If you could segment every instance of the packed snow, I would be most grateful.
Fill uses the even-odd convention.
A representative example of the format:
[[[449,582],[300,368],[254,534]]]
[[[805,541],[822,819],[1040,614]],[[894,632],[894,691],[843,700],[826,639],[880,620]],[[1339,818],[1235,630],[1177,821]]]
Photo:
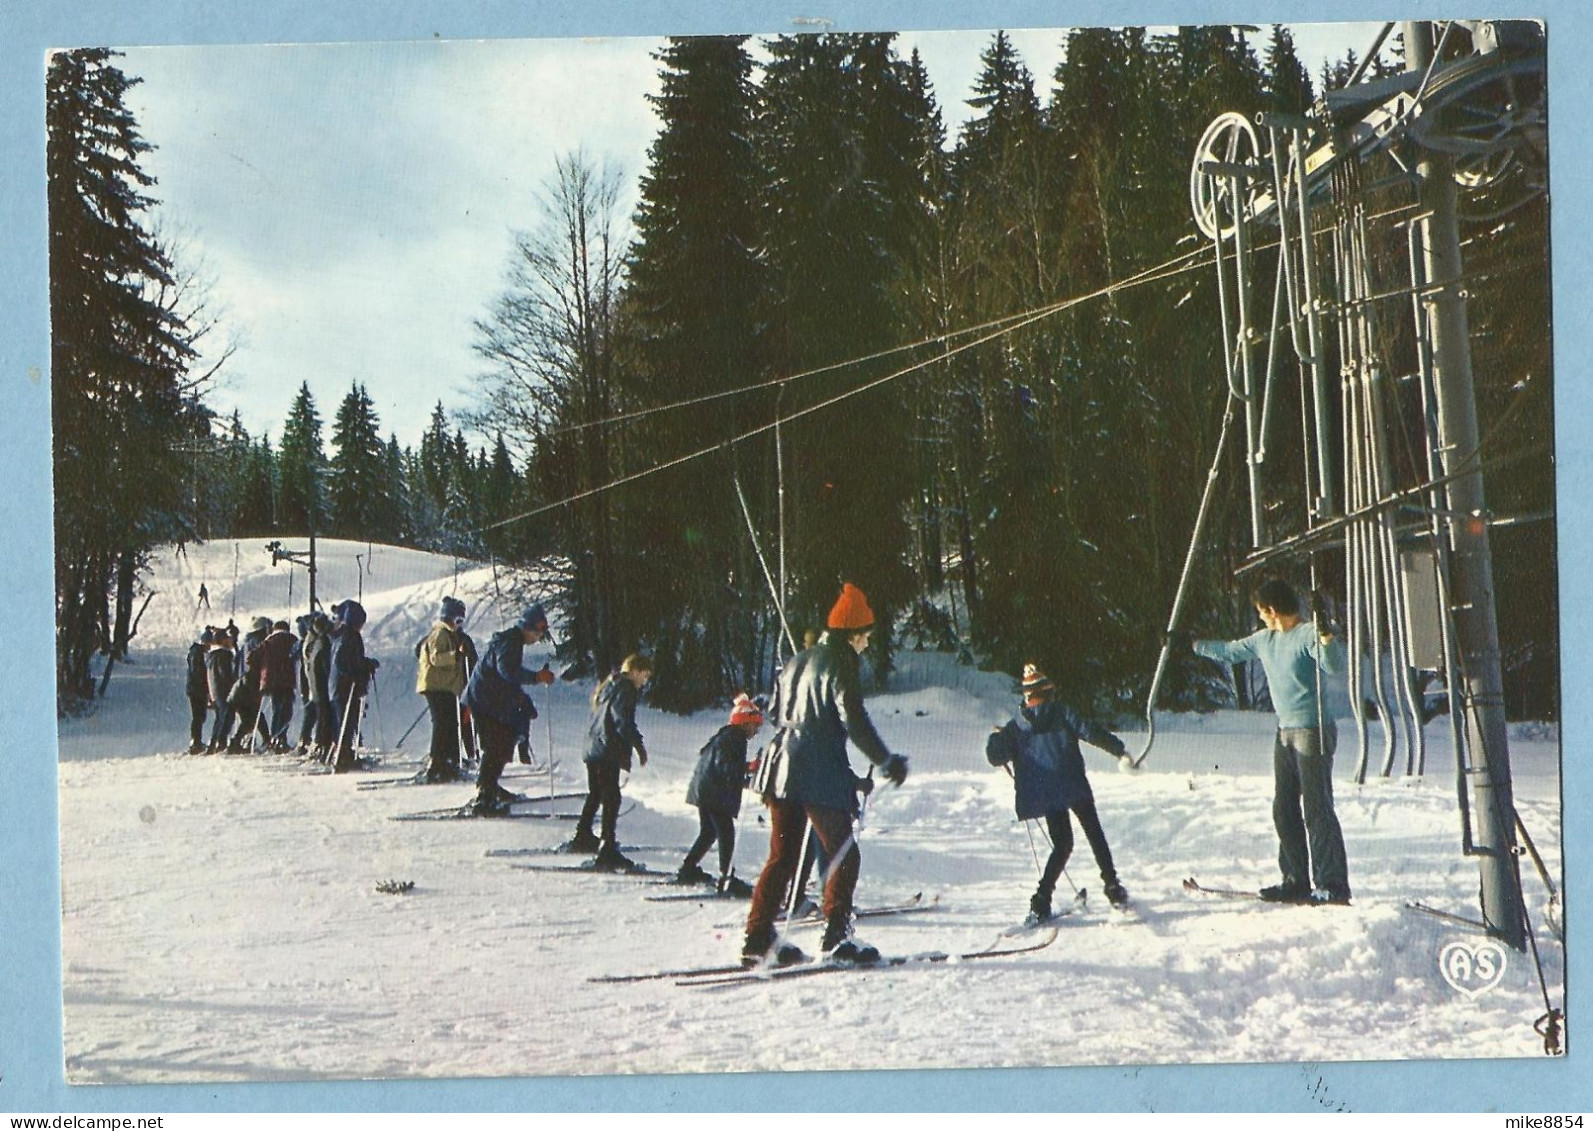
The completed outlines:
[[[1186,893],[1183,878],[1250,890],[1276,879],[1268,713],[1162,716],[1143,772],[1119,774],[1106,754],[1085,748],[1100,814],[1134,907],[1127,914],[1108,909],[1081,836],[1057,902],[1077,884],[1089,894],[1049,948],[1021,956],[710,988],[655,981],[605,985],[593,977],[736,962],[745,903],[646,900],[678,889],[631,877],[530,872],[515,863],[575,863],[570,856],[505,855],[503,850],[550,849],[571,834],[570,820],[393,821],[395,815],[467,802],[470,785],[357,789],[357,782],[411,773],[427,747],[427,722],[398,742],[420,711],[412,651],[446,592],[465,599],[477,644],[516,615],[489,568],[389,546],[320,541],[319,592],[324,604],[359,594],[370,615],[366,647],[383,663],[363,726],[363,745],[384,759],[378,772],[312,777],[283,757],[188,756],[183,656],[204,625],[260,615],[291,620],[307,601],[304,570],[271,562],[256,542],[192,545],[157,560],[131,663],[118,666],[94,714],[61,722],[60,803],[65,1071],[71,1084],[375,1078],[1543,1056],[1544,993],[1531,955],[1508,951],[1496,984],[1483,964],[1453,986],[1440,972],[1440,951],[1453,943],[1487,962],[1481,931],[1406,909],[1409,900],[1475,918],[1479,867],[1462,855],[1447,719],[1428,724],[1427,775],[1353,782],[1354,728],[1343,719],[1335,785],[1355,895],[1352,907],[1281,906]],[[912,759],[906,785],[876,790],[864,818],[859,906],[891,904],[921,893],[929,912],[860,921],[857,935],[889,954],[980,951],[1022,918],[1046,849],[1041,829],[1014,819],[1010,779],[983,759],[984,736],[1014,708],[1011,680],[936,654],[903,652],[889,692],[869,697],[869,710],[888,746]],[[673,872],[697,831],[684,791],[700,747],[724,721],[719,709],[684,718],[644,708],[639,718],[652,759],[625,781],[620,839],[634,859]],[[504,784],[530,794],[584,789],[580,754],[591,681],[536,688],[535,755],[555,762],[551,776],[511,763]],[[1552,728],[1515,726],[1510,743],[1518,810],[1560,885],[1559,750]],[[1523,860],[1527,901],[1550,1003],[1563,1002],[1564,953],[1549,924],[1547,888]],[[737,873],[755,879],[768,841],[752,796],[742,807]],[[793,941],[816,952],[818,927],[794,929]],[[1120,731],[1132,751],[1144,746],[1143,724]],[[377,891],[384,880],[413,883],[403,895]],[[1372,725],[1373,766],[1380,764],[1381,732]],[[535,806],[572,813],[578,801]],[[554,658],[539,645],[527,663]]]

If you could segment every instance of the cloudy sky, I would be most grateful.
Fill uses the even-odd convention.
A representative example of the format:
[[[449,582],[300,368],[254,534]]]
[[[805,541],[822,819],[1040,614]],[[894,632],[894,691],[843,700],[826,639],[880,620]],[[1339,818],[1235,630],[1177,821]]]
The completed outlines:
[[[294,393],[307,380],[327,421],[353,381],[366,383],[386,432],[414,445],[436,402],[452,410],[468,405],[475,363],[472,326],[501,288],[513,231],[530,227],[538,216],[537,193],[556,157],[578,149],[619,169],[633,187],[658,124],[645,97],[657,88],[656,39],[433,40],[417,42],[128,48],[121,66],[143,80],[128,99],[146,138],[157,147],[144,161],[158,181],[159,227],[179,245],[181,263],[211,281],[214,304],[239,346],[210,402],[220,412],[238,409],[250,434],[277,436]],[[901,54],[920,48],[950,132],[970,113],[965,105],[989,32],[926,32],[900,38]],[[1296,40],[1311,72],[1350,49],[1364,55],[1378,24],[1296,25]],[[1061,55],[1062,30],[1046,29],[1010,33],[1043,92]],[[1193,138],[1168,141],[1193,149]]]

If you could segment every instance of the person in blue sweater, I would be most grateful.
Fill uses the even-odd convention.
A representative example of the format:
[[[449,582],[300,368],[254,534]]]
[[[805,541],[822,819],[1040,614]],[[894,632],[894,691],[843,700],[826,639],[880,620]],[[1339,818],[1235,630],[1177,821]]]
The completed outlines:
[[[548,664],[535,671],[524,667],[524,647],[542,641],[549,632],[548,616],[540,602],[525,609],[518,622],[493,635],[479,663],[474,666],[464,690],[464,701],[478,730],[481,748],[481,762],[477,778],[477,793],[472,809],[479,816],[502,816],[507,814],[512,797],[498,782],[519,738],[528,738],[530,724],[539,714],[523,686],[527,684],[551,685],[555,677]]]
[[[1272,814],[1279,840],[1280,883],[1260,889],[1260,898],[1276,902],[1348,904],[1351,897],[1342,832],[1334,808],[1331,777],[1337,727],[1320,700],[1320,673],[1336,674],[1344,670],[1344,648],[1329,629],[1320,598],[1313,595],[1313,621],[1302,619],[1300,598],[1286,582],[1269,578],[1254,589],[1252,599],[1264,628],[1236,641],[1197,640],[1192,643],[1196,654],[1231,664],[1257,659],[1263,667],[1278,724],[1274,745],[1275,794]]]
[[[1052,917],[1051,897],[1073,848],[1070,814],[1077,821],[1094,854],[1107,898],[1114,907],[1126,906],[1129,897],[1117,874],[1108,842],[1099,820],[1079,744],[1081,740],[1104,749],[1120,760],[1130,757],[1121,740],[1105,728],[1080,716],[1076,710],[1054,698],[1054,683],[1033,663],[1025,665],[1021,685],[1024,703],[1011,721],[993,731],[987,740],[986,755],[991,765],[1008,766],[1014,779],[1016,814],[1022,820],[1044,818],[1053,845],[1030,904],[1029,922],[1041,922]]]

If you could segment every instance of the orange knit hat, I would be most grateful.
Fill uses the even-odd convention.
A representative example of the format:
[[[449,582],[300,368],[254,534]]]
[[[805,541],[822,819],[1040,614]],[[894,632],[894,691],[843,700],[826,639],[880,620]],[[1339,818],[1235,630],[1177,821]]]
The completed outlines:
[[[827,627],[831,629],[857,631],[872,627],[875,621],[874,615],[862,590],[850,582],[845,582],[839,597],[828,616]]]
[[[761,724],[763,720],[762,712],[756,703],[744,693],[737,696],[730,712],[729,721],[731,725],[738,725],[743,723],[756,721]]]

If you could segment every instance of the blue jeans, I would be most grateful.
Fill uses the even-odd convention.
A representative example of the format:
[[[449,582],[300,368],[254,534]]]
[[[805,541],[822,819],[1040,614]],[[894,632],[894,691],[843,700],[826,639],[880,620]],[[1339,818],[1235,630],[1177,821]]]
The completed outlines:
[[[1347,862],[1341,829],[1334,809],[1331,777],[1333,756],[1336,745],[1336,725],[1329,719],[1322,728],[1279,728],[1274,747],[1275,794],[1272,816],[1279,839],[1279,864],[1285,886],[1312,887],[1347,896],[1350,892],[1347,876]]]

